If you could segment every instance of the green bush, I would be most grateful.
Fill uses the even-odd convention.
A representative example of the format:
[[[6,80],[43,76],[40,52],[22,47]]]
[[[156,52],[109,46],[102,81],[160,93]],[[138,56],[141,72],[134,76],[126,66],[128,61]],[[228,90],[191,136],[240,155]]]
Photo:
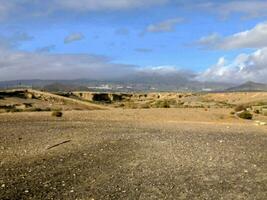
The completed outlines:
[[[237,114],[239,118],[250,120],[254,117],[253,116],[250,112],[246,111],[242,112]]]
[[[162,105],[163,108],[170,108],[170,103],[166,100],[165,100]]]
[[[52,114],[52,116],[57,117],[62,117],[63,115],[64,114],[60,111],[53,111]]]

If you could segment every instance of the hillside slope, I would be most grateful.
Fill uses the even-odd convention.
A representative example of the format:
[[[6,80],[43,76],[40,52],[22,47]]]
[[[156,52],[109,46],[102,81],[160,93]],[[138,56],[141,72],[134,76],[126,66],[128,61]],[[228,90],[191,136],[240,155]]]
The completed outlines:
[[[234,87],[229,88],[225,91],[234,91],[232,92],[241,91],[267,91],[267,85],[265,84],[252,82],[250,81],[248,82],[247,82],[241,85]]]

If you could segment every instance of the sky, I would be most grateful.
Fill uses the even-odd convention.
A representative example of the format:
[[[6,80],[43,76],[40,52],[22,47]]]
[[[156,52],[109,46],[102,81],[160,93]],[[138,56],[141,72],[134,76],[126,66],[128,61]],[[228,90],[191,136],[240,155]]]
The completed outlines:
[[[250,81],[267,83],[267,0],[154,0],[41,0],[0,0],[0,81],[23,79],[92,79],[98,80],[114,79],[141,72],[167,74],[188,72],[192,74],[193,79],[200,81],[213,81],[235,83]]]

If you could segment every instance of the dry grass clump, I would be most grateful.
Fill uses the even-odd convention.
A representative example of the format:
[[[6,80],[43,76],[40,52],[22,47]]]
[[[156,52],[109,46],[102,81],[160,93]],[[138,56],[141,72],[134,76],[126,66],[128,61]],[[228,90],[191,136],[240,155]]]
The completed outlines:
[[[237,105],[235,108],[236,113],[237,112],[244,111],[248,108],[246,106],[241,104],[242,105]]]
[[[62,117],[63,116],[63,112],[59,111],[53,111],[52,114],[53,117]]]
[[[151,108],[149,104],[145,103],[146,104],[141,104],[140,107],[142,109],[147,109]]]

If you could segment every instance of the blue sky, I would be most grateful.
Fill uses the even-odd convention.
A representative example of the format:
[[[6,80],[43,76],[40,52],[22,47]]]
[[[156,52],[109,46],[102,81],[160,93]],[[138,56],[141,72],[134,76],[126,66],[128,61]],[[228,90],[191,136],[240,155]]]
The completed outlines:
[[[43,78],[47,79],[68,78],[96,78],[103,79],[111,77],[117,77],[145,69],[149,69],[153,72],[166,68],[167,71],[189,70],[196,75],[196,79],[204,81],[221,81],[232,82],[231,75],[239,77],[234,82],[251,80],[265,82],[263,75],[267,75],[267,64],[262,66],[267,59],[266,51],[267,29],[266,23],[267,19],[267,0],[234,1],[192,0],[187,1],[179,0],[150,0],[146,1],[132,0],[104,0],[100,2],[95,0],[49,0],[45,2],[28,0],[23,1],[15,0],[0,0],[0,49],[6,57],[0,57],[0,80],[15,79]],[[258,61],[254,54],[259,51],[265,59]],[[241,62],[238,58],[246,53],[246,57]],[[81,73],[73,72],[74,70],[81,71]],[[257,28],[261,23],[263,28]],[[249,32],[248,36],[241,36],[247,33]],[[24,73],[15,73],[19,71]]]

